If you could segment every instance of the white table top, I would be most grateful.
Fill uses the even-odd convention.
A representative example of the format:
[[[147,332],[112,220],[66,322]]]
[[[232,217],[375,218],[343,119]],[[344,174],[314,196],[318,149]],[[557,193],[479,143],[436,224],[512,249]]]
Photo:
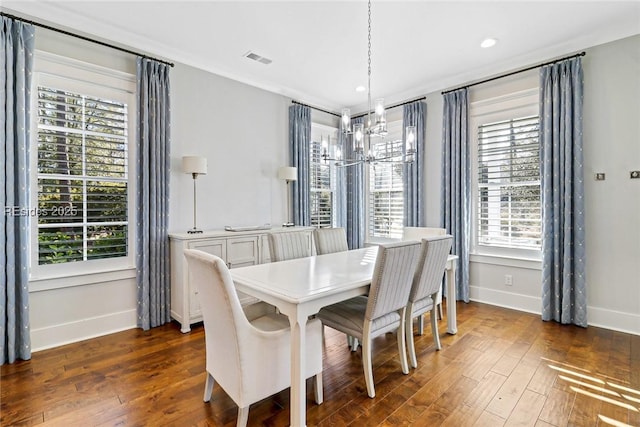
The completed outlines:
[[[263,264],[230,270],[233,279],[238,289],[245,292],[249,289],[270,295],[293,304],[298,304],[321,297],[370,284],[375,264],[378,246],[344,252]]]

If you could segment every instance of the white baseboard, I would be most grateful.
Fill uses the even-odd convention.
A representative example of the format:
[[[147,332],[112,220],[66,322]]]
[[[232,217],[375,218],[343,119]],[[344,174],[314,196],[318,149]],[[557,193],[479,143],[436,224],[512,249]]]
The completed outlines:
[[[538,297],[534,297],[508,292],[492,289],[474,286],[470,286],[470,300],[511,309],[537,314],[541,313],[541,299]]]
[[[597,307],[588,307],[588,321],[589,325],[595,326],[636,335],[640,335],[640,315],[631,313],[615,311]]]
[[[535,314],[540,314],[542,305],[540,297],[534,297],[492,289],[474,286],[470,286],[470,300],[483,303]],[[629,313],[610,310],[598,307],[588,306],[588,325],[636,335],[640,335],[640,315]]]
[[[73,322],[49,326],[43,328],[31,330],[31,336],[32,352],[35,352],[76,342],[134,328],[136,328],[137,318],[135,309],[120,312],[110,313],[107,315],[83,319]]]

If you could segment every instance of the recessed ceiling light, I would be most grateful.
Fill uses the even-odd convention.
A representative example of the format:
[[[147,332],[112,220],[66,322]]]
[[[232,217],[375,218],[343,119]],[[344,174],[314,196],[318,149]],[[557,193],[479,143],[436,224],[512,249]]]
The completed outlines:
[[[483,48],[488,48],[494,46],[497,42],[497,40],[493,38],[485,38],[487,39],[483,40],[480,46]]]
[[[364,86],[360,85],[355,88],[356,92],[363,92],[367,89]]]

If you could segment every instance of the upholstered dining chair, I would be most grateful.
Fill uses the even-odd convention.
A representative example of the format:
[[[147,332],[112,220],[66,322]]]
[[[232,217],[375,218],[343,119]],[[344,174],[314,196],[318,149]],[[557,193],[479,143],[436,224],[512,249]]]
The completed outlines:
[[[359,340],[362,344],[362,357],[365,380],[369,397],[375,397],[375,391],[372,368],[372,339],[391,331],[397,331],[397,338],[400,362],[403,374],[408,373],[404,332],[405,312],[421,246],[419,242],[398,242],[379,246],[378,253],[368,297],[360,296],[322,308],[317,315],[324,325],[345,333]]]
[[[334,228],[318,228],[314,230],[314,237],[316,252],[319,255],[347,251],[348,246],[345,228],[337,227]]]
[[[206,359],[206,380],[204,394],[204,402],[210,401],[215,380],[238,406],[237,427],[246,427],[250,405],[289,387],[291,375],[290,366],[290,330],[288,317],[269,311],[249,321],[242,309],[228,268],[220,258],[202,251],[189,249],[184,251],[189,269],[189,281],[197,284],[205,331]],[[322,350],[321,321],[311,318],[307,323],[306,340],[306,378],[314,376],[316,401],[319,405],[323,401],[322,380]]]
[[[447,235],[446,228],[427,227],[404,227],[403,230],[402,241],[419,241],[424,238],[435,236]],[[442,300],[442,292],[437,295],[436,305],[438,310],[438,318],[443,319]],[[418,323],[419,333],[423,335],[424,323],[422,317],[419,317]]]
[[[309,233],[297,232],[274,232],[268,234],[269,247],[271,260],[273,262],[284,261],[286,260],[312,256],[312,251]]]
[[[422,239],[420,255],[409,297],[407,308],[405,314],[405,322],[407,345],[410,363],[413,368],[417,368],[417,361],[413,333],[413,319],[419,316],[422,317],[426,312],[430,312],[431,328],[437,351],[441,349],[435,310],[435,298],[439,294],[448,256],[452,245],[452,235],[443,235]]]

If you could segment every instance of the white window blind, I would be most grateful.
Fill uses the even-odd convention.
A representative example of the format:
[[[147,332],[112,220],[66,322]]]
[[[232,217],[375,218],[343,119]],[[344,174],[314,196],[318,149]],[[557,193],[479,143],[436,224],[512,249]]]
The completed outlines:
[[[310,191],[311,225],[317,227],[330,227],[333,225],[334,209],[334,193],[332,183],[334,179],[332,175],[333,171],[329,163],[322,160],[321,153],[321,142],[312,140],[310,148],[311,161],[310,162]]]
[[[128,253],[128,207],[127,104],[44,86],[38,86],[38,149],[37,166],[38,188],[38,264],[54,264],[105,258],[126,257]]]
[[[372,137],[370,151],[377,158],[389,157],[395,162],[380,162],[371,164],[369,171],[369,237],[376,237],[400,238],[402,234],[404,209],[403,204],[403,155],[402,151],[403,147],[401,139],[402,134],[400,122],[389,123],[388,128],[389,132],[385,140]]]
[[[539,147],[539,116],[529,116],[525,117],[480,125],[478,129],[478,244],[482,245],[529,249],[539,249],[541,244],[540,168]]]

